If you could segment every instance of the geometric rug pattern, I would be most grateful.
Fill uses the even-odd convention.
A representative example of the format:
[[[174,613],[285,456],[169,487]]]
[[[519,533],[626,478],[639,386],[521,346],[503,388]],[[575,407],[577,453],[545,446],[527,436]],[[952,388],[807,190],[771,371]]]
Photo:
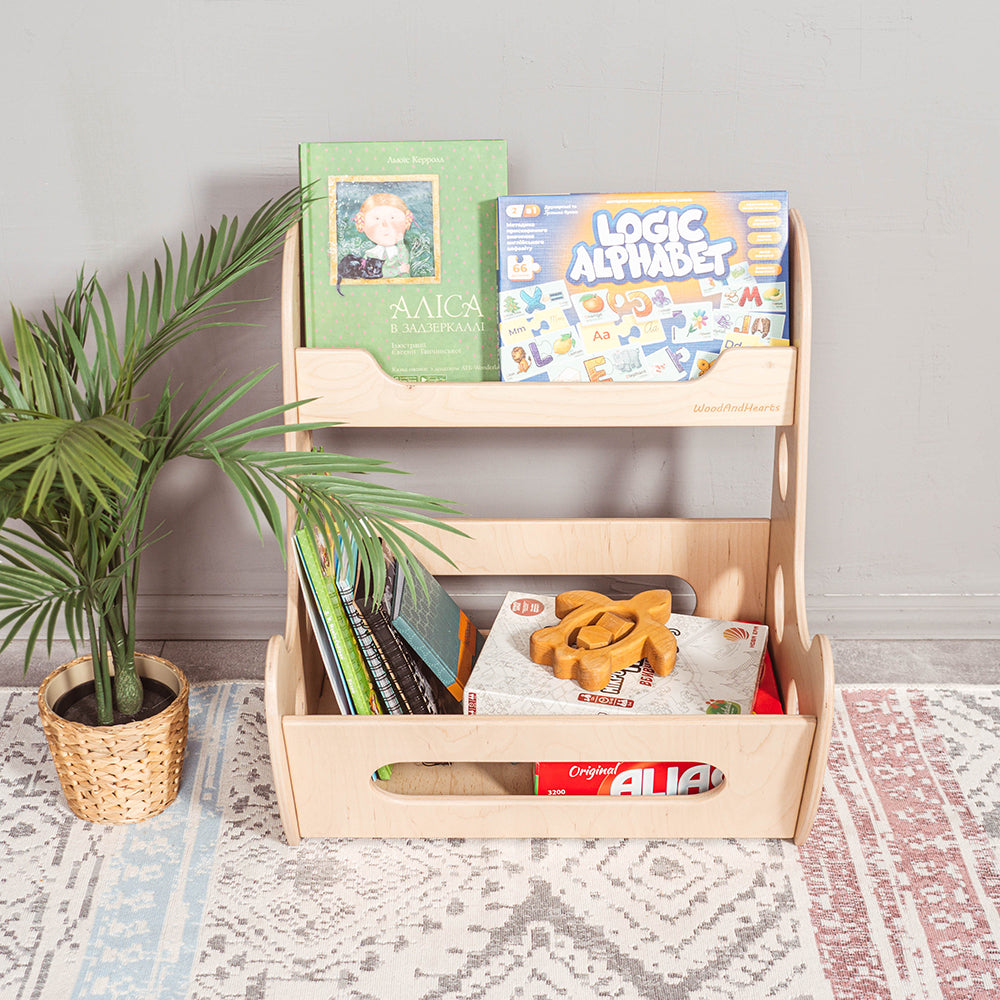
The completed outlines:
[[[837,687],[833,748],[818,819],[806,845],[757,840],[309,840],[292,849],[282,841],[268,763],[262,687],[254,682],[193,685],[188,751],[180,796],[162,815],[135,826],[96,826],[73,818],[63,800],[37,717],[36,692],[21,688],[0,688],[0,998],[6,1000],[461,1000],[656,998],[977,998],[1000,995],[1000,687]]]

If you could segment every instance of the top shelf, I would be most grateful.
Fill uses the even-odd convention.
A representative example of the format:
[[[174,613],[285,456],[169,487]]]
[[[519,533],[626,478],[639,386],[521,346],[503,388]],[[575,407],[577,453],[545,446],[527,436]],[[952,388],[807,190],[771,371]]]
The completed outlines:
[[[376,428],[559,427],[789,426],[795,423],[797,395],[802,404],[807,391],[811,329],[811,282],[807,236],[798,212],[789,211],[789,283],[791,347],[744,347],[725,350],[705,376],[687,382],[538,383],[534,382],[402,382],[386,374],[368,351],[351,348],[303,348],[300,282],[299,227],[291,228],[285,243],[282,320],[286,400],[309,400],[285,418]]]
[[[693,381],[671,383],[653,382],[559,383],[450,382],[406,383],[387,376],[367,351],[344,348],[299,348],[295,350],[296,399],[312,400],[299,407],[299,419],[306,421],[335,421],[361,427],[554,427],[779,426],[793,423],[797,348],[793,347],[732,348],[724,352],[708,373]]]

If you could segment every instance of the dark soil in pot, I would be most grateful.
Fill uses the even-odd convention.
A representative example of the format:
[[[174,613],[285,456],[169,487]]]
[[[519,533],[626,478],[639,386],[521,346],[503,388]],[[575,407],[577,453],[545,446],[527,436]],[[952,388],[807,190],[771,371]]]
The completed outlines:
[[[53,712],[65,721],[91,726],[98,726],[95,687],[93,680],[73,688],[60,697],[52,707]],[[115,707],[113,725],[119,725],[151,718],[166,709],[177,697],[173,689],[157,680],[145,677],[140,677],[144,693],[143,705],[140,711],[134,715],[123,715]]]

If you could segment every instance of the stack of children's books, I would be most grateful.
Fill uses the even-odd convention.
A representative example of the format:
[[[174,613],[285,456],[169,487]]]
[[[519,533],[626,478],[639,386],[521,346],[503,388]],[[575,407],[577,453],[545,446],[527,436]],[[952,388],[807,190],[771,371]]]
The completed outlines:
[[[414,561],[412,575],[406,576],[386,551],[386,582],[379,601],[369,594],[358,573],[358,552],[341,538],[331,540],[319,532],[300,526],[295,533],[297,567],[308,614],[324,661],[333,694],[341,714],[419,714],[460,713],[464,687],[484,639],[436,579]]]

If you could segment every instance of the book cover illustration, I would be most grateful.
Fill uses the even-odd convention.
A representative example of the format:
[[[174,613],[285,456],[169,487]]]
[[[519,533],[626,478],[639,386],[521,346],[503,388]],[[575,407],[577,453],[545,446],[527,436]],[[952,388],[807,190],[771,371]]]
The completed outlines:
[[[677,638],[678,649],[675,667],[667,677],[658,677],[644,660],[613,673],[608,685],[598,693],[584,690],[575,681],[556,678],[550,668],[533,663],[529,654],[531,632],[558,623],[554,596],[508,592],[465,689],[464,706],[466,714],[536,715],[597,714],[623,714],[628,715],[751,714],[769,634],[766,626],[671,613],[668,625]]]
[[[401,572],[396,572],[392,608],[392,624],[404,640],[456,699],[461,702],[464,689],[483,644],[483,638],[467,616],[437,580],[418,563],[414,563],[414,569],[424,582],[411,581]]]
[[[307,347],[358,347],[370,351],[385,372],[404,381],[494,381],[498,379],[496,290],[497,250],[496,199],[507,192],[507,144],[501,140],[348,143],[305,143],[300,146],[300,179],[310,198],[302,221],[303,303]]]
[[[384,660],[387,672],[403,706],[405,714],[437,714],[439,710],[435,693],[420,661],[401,638],[390,621],[396,569],[395,559],[388,550],[384,550],[386,565],[386,579],[381,602],[377,603],[366,591],[359,577],[355,582],[354,604],[363,618],[372,640],[379,650]]]
[[[502,197],[498,201],[498,299],[501,379],[511,381],[682,381],[705,374],[725,347],[788,345],[788,194],[783,191],[595,194]]]

